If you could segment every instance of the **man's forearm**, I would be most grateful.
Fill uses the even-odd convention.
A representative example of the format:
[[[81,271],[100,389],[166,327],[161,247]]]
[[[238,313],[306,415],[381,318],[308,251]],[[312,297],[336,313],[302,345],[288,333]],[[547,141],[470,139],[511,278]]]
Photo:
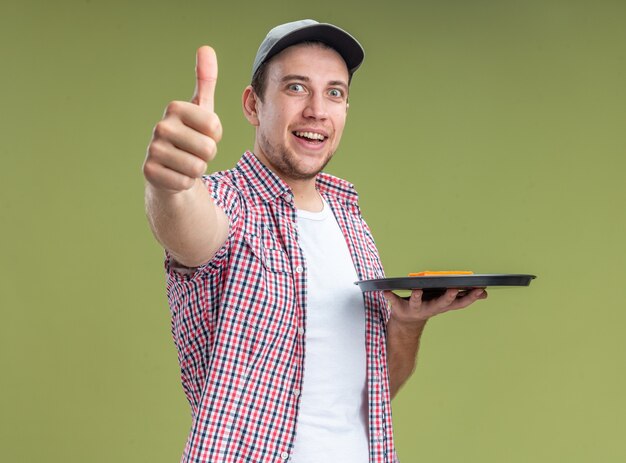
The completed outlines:
[[[422,302],[422,291],[418,289],[413,290],[408,300],[402,298],[390,291],[385,291],[385,296],[391,305],[391,313],[387,326],[387,347],[391,394],[392,398],[415,370],[420,339],[427,320],[434,316],[448,311],[461,309],[468,306],[477,300],[487,298],[485,289],[477,288],[459,298],[459,289],[448,289],[445,294],[435,299]]]
[[[401,322],[395,319],[392,314],[387,324],[387,350],[391,397],[393,398],[415,370],[420,340],[426,321],[421,321],[410,323]]]
[[[190,189],[175,193],[161,190],[154,187],[147,183],[145,193],[146,213],[152,230],[157,240],[180,264],[190,267],[196,267],[208,261],[222,245],[227,237],[228,229],[228,221],[223,211],[215,205],[201,179],[196,179],[196,184]]]

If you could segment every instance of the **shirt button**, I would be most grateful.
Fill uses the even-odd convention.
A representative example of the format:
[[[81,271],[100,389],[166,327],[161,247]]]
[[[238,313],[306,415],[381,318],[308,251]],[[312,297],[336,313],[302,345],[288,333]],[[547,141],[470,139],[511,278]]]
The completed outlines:
[[[298,397],[300,394],[300,390],[296,389],[293,391],[293,395],[296,397]]]
[[[300,266],[297,266],[295,270],[297,272],[295,273],[301,274],[303,271],[304,270],[302,266],[298,265]]]
[[[287,460],[289,457],[289,456],[288,452],[283,452],[280,454],[280,458],[283,460]]]
[[[304,328],[300,327],[298,329],[298,334],[302,336],[302,334],[303,336],[305,332]]]

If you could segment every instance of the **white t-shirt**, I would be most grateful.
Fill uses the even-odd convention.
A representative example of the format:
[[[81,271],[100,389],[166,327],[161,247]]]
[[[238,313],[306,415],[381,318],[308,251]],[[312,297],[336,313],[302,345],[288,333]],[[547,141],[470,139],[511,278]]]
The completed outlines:
[[[300,244],[307,263],[307,292],[304,379],[293,454],[290,461],[294,463],[316,463],[328,461],[340,461],[344,463],[365,463],[369,462],[365,335],[365,309],[361,291],[354,283],[358,278],[345,239],[329,206],[324,201],[324,210],[318,213],[298,211],[298,225]]]

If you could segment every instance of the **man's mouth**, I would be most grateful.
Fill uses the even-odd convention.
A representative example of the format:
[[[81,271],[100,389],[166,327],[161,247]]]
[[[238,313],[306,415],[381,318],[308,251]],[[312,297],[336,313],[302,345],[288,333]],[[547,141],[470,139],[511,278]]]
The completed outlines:
[[[303,139],[307,141],[316,142],[321,142],[325,141],[327,137],[319,133],[314,132],[302,131],[294,131],[293,134],[297,137]]]

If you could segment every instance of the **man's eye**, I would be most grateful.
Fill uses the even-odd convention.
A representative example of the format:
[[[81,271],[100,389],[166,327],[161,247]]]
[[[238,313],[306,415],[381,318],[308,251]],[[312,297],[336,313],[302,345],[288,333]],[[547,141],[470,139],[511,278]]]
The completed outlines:
[[[340,98],[343,96],[343,92],[339,89],[330,89],[329,91],[329,95],[332,97],[336,98]]]
[[[290,91],[296,92],[300,92],[304,91],[304,87],[300,84],[290,84],[288,88],[289,88]]]

